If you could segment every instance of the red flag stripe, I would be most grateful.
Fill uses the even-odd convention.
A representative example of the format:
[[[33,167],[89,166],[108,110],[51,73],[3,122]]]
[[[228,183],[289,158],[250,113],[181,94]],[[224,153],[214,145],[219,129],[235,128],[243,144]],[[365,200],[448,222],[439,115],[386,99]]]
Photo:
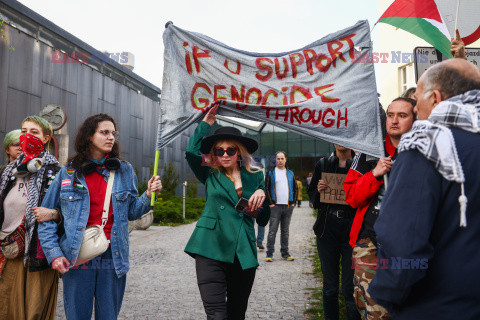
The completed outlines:
[[[414,17],[426,19],[430,19],[435,20],[441,23],[442,21],[440,14],[434,0],[395,0],[379,19],[380,20],[387,17]]]

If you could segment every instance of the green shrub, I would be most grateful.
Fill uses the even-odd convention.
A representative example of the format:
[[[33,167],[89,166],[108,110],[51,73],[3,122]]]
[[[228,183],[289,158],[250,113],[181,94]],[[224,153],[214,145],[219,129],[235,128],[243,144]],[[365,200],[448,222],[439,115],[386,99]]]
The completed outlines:
[[[198,191],[198,180],[194,175],[188,174],[186,179],[187,183],[186,192],[187,197],[192,198],[197,197]]]
[[[148,181],[153,173],[153,163],[151,163],[149,169],[149,174],[148,179],[143,179],[143,181],[138,181],[138,196],[140,196],[147,190],[148,186]],[[134,171],[138,180],[139,172],[137,166],[136,168],[135,166]]]
[[[179,175],[176,168],[175,167],[170,161],[167,165],[167,163],[164,164],[163,176],[162,174],[161,178],[163,190],[162,188],[162,194],[174,195],[175,194],[175,190],[179,182]]]
[[[186,219],[191,219],[198,220],[205,206],[206,202],[204,198],[186,198]]]
[[[138,184],[138,196],[140,196],[147,190],[148,186],[148,182],[145,178],[141,183]]]
[[[170,224],[183,223],[183,201],[182,197],[173,196],[171,195],[162,193],[155,203],[154,210],[154,223],[161,224]],[[192,198],[186,197],[186,220],[197,220],[200,216],[205,205],[205,199],[201,198]]]
[[[302,190],[302,194],[303,200],[301,201],[305,201],[310,199],[309,198],[307,191],[308,188],[307,188],[304,186]]]

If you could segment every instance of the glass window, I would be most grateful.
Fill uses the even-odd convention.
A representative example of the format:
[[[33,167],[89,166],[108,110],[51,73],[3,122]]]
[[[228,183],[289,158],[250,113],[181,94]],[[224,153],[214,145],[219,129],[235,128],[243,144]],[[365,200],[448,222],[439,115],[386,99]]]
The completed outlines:
[[[319,159],[319,157],[302,157],[302,167],[303,171],[300,174],[301,177],[306,180],[306,176],[307,177],[309,172],[311,172],[313,173],[315,166],[316,163]]]
[[[269,124],[267,124],[262,131],[260,136],[261,138],[259,142],[260,142],[261,148],[260,153],[264,156],[269,156],[274,155],[275,151],[274,150],[274,135],[273,126]],[[268,168],[268,163],[267,166]]]
[[[301,141],[301,150],[302,156],[307,157],[314,157],[316,156],[315,149],[315,141],[313,138],[304,136]]]
[[[280,151],[284,151],[288,154],[287,149],[288,151],[288,146],[287,131],[284,129],[278,127],[274,127],[274,144],[275,152]]]
[[[415,87],[416,86],[415,81],[415,72],[413,63],[410,63],[405,65],[398,68],[398,86],[399,90],[398,95],[400,95],[406,90],[411,87]]]
[[[245,136],[251,138],[257,141],[259,145],[259,149],[257,150],[255,154],[259,154],[261,141],[260,142],[260,137],[258,133],[258,132],[248,129],[247,129],[245,133],[242,134]]]
[[[333,150],[334,149],[333,144],[330,143],[322,140],[317,140],[315,141],[316,147],[316,155],[317,157],[324,156],[329,156]]]
[[[293,171],[295,176],[301,176],[301,158],[299,157],[295,157],[289,156],[287,159],[287,167],[291,170]]]
[[[290,132],[288,132],[288,148],[287,152],[290,157],[297,156],[301,156],[301,147],[302,135],[296,133]]]

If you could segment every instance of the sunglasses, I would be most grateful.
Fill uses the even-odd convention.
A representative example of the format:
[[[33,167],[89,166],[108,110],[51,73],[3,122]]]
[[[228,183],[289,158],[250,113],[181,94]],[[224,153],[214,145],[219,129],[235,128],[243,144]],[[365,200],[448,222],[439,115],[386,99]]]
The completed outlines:
[[[228,147],[227,149],[219,148],[218,147],[214,149],[214,155],[218,157],[220,157],[224,155],[225,153],[229,156],[233,156],[237,153],[238,149],[235,147]]]

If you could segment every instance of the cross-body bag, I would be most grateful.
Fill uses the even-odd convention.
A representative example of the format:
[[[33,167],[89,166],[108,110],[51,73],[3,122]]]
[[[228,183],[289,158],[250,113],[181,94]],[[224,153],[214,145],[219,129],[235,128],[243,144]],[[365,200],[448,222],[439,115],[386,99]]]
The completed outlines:
[[[108,249],[110,241],[108,241],[104,232],[104,228],[108,220],[108,215],[110,206],[110,202],[113,184],[114,179],[115,171],[111,170],[109,176],[107,186],[102,216],[102,225],[92,225],[86,228],[82,241],[76,265],[82,264],[87,262],[92,259],[104,253]]]
[[[19,227],[9,235],[5,239],[0,241],[0,250],[7,259],[14,259],[24,254],[25,248],[25,219],[24,217]]]

